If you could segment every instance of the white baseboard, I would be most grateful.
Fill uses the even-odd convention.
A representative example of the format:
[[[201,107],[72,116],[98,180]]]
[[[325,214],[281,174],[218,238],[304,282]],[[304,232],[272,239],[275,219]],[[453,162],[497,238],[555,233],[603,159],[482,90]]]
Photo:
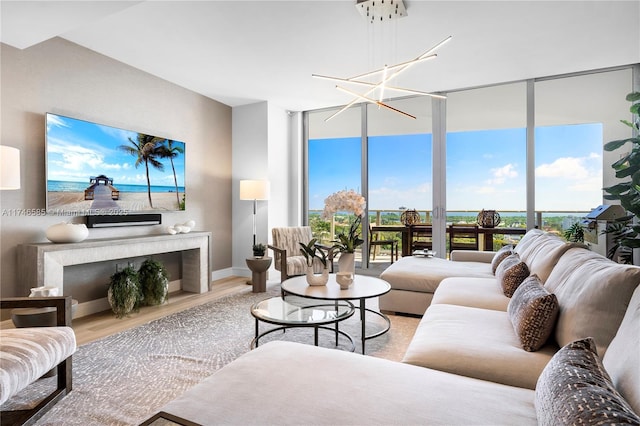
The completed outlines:
[[[212,271],[211,280],[212,281],[214,281],[220,279],[227,278],[233,275],[233,269],[231,268],[227,268],[220,270]]]

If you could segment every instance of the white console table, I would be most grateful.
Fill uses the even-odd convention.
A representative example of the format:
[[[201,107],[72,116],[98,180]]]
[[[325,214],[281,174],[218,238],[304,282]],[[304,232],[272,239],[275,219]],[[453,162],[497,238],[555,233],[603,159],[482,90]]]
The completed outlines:
[[[58,287],[63,295],[64,267],[68,266],[173,252],[182,252],[182,290],[197,293],[208,292],[211,274],[209,259],[211,232],[192,232],[184,234],[168,235],[168,234],[86,240],[78,243],[58,244],[48,243],[23,244],[18,246],[18,261],[24,293],[28,294],[31,288],[45,285]]]

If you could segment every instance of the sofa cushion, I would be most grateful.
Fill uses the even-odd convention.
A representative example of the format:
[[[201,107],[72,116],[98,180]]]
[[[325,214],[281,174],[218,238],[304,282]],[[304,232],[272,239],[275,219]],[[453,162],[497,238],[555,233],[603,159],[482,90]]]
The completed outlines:
[[[74,331],[69,327],[39,327],[35,328],[4,329],[0,331],[0,404],[35,381],[74,353],[76,349],[76,341]]]
[[[205,425],[224,423],[230,425],[266,424],[275,425],[339,425],[344,424],[391,425],[509,424],[536,425],[533,390],[522,389],[450,374],[359,354],[289,342],[276,341],[267,343],[243,355],[162,408],[166,412]]]
[[[451,277],[443,280],[440,284],[432,299],[432,304],[447,304],[497,310],[506,312],[510,299],[504,295],[501,287],[497,282],[495,278],[479,278]]]
[[[491,262],[492,273],[493,271],[494,275],[498,266],[501,262],[513,253],[513,245],[506,245],[496,252]]]
[[[496,277],[502,288],[505,296],[512,297],[513,293],[526,277],[528,277],[530,273],[528,268],[525,262],[521,261],[518,255],[514,253],[503,260],[498,266],[496,270]]]
[[[392,289],[433,293],[443,279],[449,277],[461,276],[470,277],[493,277],[490,264],[482,262],[454,262],[435,257],[404,256],[384,270],[379,277],[385,280],[391,285]]]
[[[539,423],[543,425],[566,425],[587,424],[591,425],[612,424],[640,424],[640,418],[614,387],[597,354],[594,342],[590,337],[570,343],[562,348],[552,359],[542,372],[537,384],[535,404]]]
[[[537,276],[533,275],[524,280],[514,293],[508,305],[508,313],[516,334],[520,341],[524,350],[529,351],[536,351],[544,345],[553,331],[558,312],[558,305],[556,296],[545,289]]]
[[[507,312],[443,304],[432,304],[427,310],[418,326],[402,361],[407,363],[519,387],[534,389],[538,377],[544,367],[558,349],[555,344],[549,343],[536,352],[523,351],[519,339],[515,334]]]
[[[540,279],[544,283],[562,255],[569,249],[576,246],[585,247],[576,243],[569,243],[553,234],[545,233],[530,241],[530,243],[523,246],[519,243],[514,250],[527,265],[531,274],[536,274]]]
[[[560,308],[555,334],[555,339],[559,346],[564,346],[574,341],[587,337],[593,337],[601,357],[605,355],[607,347],[617,332],[633,292],[640,282],[640,267],[615,263],[594,252],[580,248],[572,248],[562,256],[544,286],[557,297]]]
[[[604,366],[609,373],[615,387],[632,407],[636,413],[640,415],[640,286],[634,292],[622,322],[614,338],[611,342],[602,360]]]

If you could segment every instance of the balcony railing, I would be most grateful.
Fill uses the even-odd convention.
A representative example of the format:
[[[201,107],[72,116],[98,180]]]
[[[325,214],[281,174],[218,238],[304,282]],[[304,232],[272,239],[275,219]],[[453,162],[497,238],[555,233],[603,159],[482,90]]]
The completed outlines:
[[[320,218],[321,210],[309,210],[309,223],[312,228],[315,237],[327,244],[334,239],[337,233],[346,233],[354,218],[353,214],[336,214],[329,222]],[[589,213],[586,211],[535,211],[535,226],[546,231],[561,234],[574,223],[579,221]],[[370,224],[387,225],[401,225],[400,218],[403,210],[369,210],[369,220]],[[526,211],[500,211],[501,221],[498,227],[526,228]],[[457,223],[476,223],[478,211],[448,211],[446,224]],[[493,245],[496,249],[506,244],[513,243],[519,241],[519,236],[507,236],[496,234],[493,238]],[[432,223],[432,210],[418,210],[421,223]],[[396,238],[401,239],[397,232],[380,232],[380,239]]]

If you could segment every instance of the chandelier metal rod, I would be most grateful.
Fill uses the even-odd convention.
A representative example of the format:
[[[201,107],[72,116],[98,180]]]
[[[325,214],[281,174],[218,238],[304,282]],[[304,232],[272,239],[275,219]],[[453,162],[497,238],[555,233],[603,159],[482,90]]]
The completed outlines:
[[[404,115],[413,119],[416,119],[416,117],[382,102],[375,100],[352,91],[340,86],[336,86],[336,88],[359,98],[363,100],[391,110]]]

